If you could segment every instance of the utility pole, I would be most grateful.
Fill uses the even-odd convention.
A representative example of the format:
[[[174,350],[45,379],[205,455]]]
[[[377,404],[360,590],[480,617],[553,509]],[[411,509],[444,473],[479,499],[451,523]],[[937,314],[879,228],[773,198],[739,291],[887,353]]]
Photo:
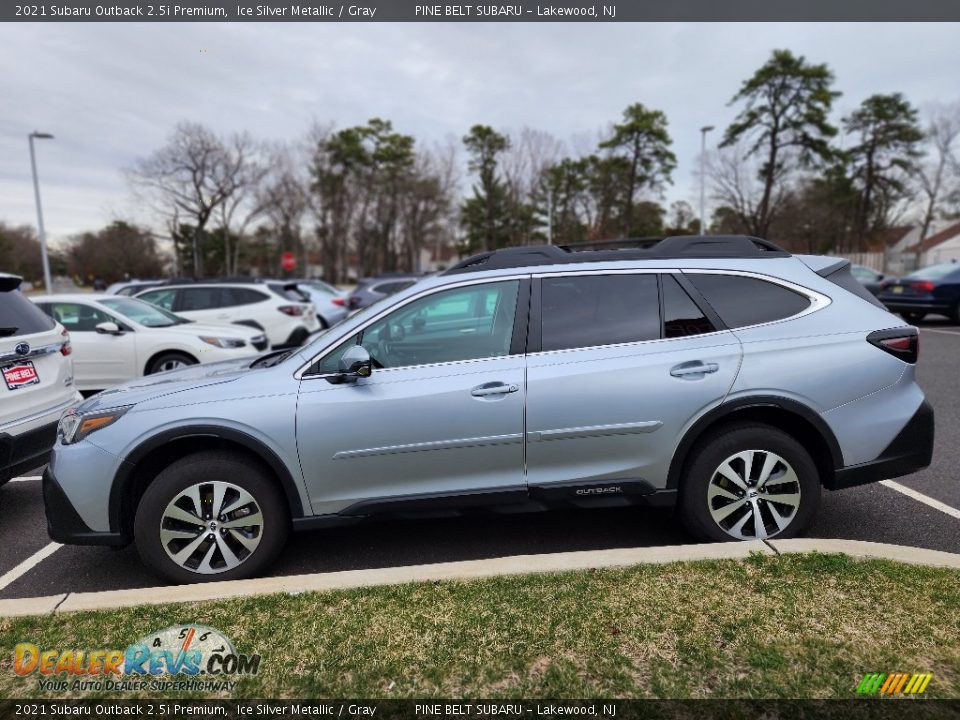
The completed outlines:
[[[44,278],[45,291],[48,295],[52,293],[52,284],[43,218],[34,146],[34,139],[53,139],[54,135],[47,133],[42,133],[34,131],[28,135],[36,206],[38,221],[38,238],[40,243]]]
[[[553,245],[553,225],[552,220],[553,198],[552,188],[548,187],[547,190],[547,245]]]
[[[705,204],[706,140],[706,134],[714,129],[714,126],[705,126],[700,129],[701,135],[701,155],[700,170],[701,174],[700,183],[700,235],[707,235],[707,222]]]

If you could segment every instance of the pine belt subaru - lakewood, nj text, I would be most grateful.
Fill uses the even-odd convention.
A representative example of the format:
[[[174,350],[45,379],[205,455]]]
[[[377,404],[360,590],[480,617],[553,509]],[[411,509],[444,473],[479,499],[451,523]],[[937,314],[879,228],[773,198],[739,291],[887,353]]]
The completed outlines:
[[[144,561],[166,579],[183,582],[246,577],[263,571],[280,551],[289,531],[321,527],[370,516],[486,510],[502,512],[631,504],[676,505],[682,521],[699,539],[749,540],[800,534],[817,510],[822,487],[833,490],[906,474],[930,464],[934,416],[915,380],[918,331],[887,311],[851,276],[845,259],[791,255],[767,241],[740,236],[667,238],[649,247],[591,250],[546,246],[513,248],[480,254],[375,304],[295,350],[171,372],[121,385],[75,406],[64,415],[43,485],[50,535],[61,543],[136,545]]]

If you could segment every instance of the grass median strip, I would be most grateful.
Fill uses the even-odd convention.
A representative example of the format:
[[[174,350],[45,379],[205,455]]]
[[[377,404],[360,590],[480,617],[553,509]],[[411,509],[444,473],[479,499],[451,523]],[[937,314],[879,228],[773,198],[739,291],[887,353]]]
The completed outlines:
[[[52,617],[0,618],[0,697],[130,697],[132,693],[42,693],[35,675],[20,678],[11,671],[14,645],[28,641],[44,649],[122,649],[152,631],[182,623],[200,623],[217,628],[233,640],[239,652],[262,655],[259,674],[239,680],[234,697],[556,697],[773,697],[852,698],[866,673],[934,673],[925,696],[960,698],[960,572],[824,554],[757,556],[744,560],[704,561],[454,582],[408,584],[322,593],[266,596],[211,602],[74,613]]]

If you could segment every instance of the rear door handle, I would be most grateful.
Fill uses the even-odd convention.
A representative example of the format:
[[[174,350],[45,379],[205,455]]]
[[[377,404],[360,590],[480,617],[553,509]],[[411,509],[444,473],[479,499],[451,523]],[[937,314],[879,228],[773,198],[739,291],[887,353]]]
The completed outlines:
[[[475,397],[482,397],[507,394],[519,391],[519,386],[515,384],[507,384],[500,382],[490,382],[474,387],[471,391],[471,395]]]
[[[671,376],[681,378],[693,378],[696,376],[702,376],[706,374],[717,372],[719,368],[718,364],[714,363],[703,363],[700,361],[694,361],[679,364],[670,369]]]

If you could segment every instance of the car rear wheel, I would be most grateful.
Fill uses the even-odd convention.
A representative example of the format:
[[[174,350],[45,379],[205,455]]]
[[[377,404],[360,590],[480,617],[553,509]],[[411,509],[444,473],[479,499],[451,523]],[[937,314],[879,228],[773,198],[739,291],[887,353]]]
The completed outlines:
[[[918,323],[926,317],[927,313],[923,312],[915,311],[909,312],[900,312],[901,316],[909,323],[914,324]]]
[[[180,369],[198,363],[195,359],[182,353],[172,352],[161,354],[152,360],[147,369],[147,375],[152,374]]]
[[[680,513],[685,526],[700,539],[716,541],[749,540],[792,537],[802,532],[811,521],[819,504],[820,478],[815,464],[805,449],[791,436],[774,427],[760,424],[729,425],[709,437],[692,459],[681,489]]]
[[[960,324],[960,298],[954,304],[951,310],[950,315],[950,320],[955,324]]]
[[[289,531],[289,515],[280,492],[265,470],[241,455],[224,451],[207,451],[188,456],[174,463],[160,473],[147,489],[137,508],[134,525],[136,545],[143,561],[159,575],[175,583],[190,583],[251,577],[261,572],[273,561],[284,545]]]

